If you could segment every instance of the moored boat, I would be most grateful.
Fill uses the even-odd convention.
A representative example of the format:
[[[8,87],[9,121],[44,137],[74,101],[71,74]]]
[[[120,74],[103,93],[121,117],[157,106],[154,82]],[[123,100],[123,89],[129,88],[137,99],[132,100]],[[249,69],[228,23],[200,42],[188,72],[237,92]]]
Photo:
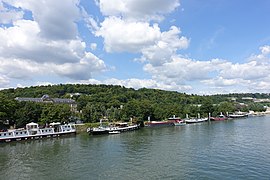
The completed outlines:
[[[40,129],[38,124],[33,122],[27,124],[25,130],[24,128],[9,130],[5,132],[0,132],[0,142],[4,142],[17,141],[32,139],[40,139],[44,137],[55,137],[67,134],[75,134],[76,132],[75,125],[71,124],[66,124],[62,125],[59,123],[49,123],[50,127],[41,128]]]
[[[173,122],[174,126],[182,126],[186,124],[185,121],[178,117],[175,117],[175,114],[173,117],[169,118],[168,117],[168,121]]]
[[[248,114],[229,114],[229,118],[243,118],[248,117]]]
[[[147,121],[149,122],[145,122],[145,126],[148,127],[157,127],[168,126],[172,126],[175,124],[173,122],[169,121]]]
[[[185,119],[185,121],[187,124],[198,123],[206,122],[208,119],[209,118],[193,118],[189,119]]]
[[[186,118],[185,120],[184,120],[186,124],[200,123],[205,122],[209,119],[207,118],[201,118],[199,112],[197,118],[189,118],[187,113]]]
[[[148,127],[156,127],[171,126],[183,125],[185,124],[183,120],[180,119],[182,118],[176,117],[175,118],[175,114],[174,116],[169,118],[165,121],[150,121],[150,120],[146,122],[145,121],[145,126]]]
[[[89,128],[87,131],[88,133],[93,135],[110,134],[119,134],[121,132],[131,131],[136,130],[140,128],[140,125],[136,124],[128,125],[128,123],[116,123],[116,124],[109,126],[106,127],[102,126],[102,124],[98,127],[93,128]]]
[[[225,116],[221,114],[222,115],[220,115],[217,117],[210,117],[210,120],[213,121],[221,121],[226,120],[229,118]]]

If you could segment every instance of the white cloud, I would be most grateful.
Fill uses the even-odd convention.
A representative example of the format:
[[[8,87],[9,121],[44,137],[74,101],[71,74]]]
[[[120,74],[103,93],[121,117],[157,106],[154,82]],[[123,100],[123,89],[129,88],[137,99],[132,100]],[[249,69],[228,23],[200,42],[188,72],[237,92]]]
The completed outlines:
[[[219,88],[225,88],[221,90],[225,92],[230,92],[240,90],[244,90],[254,92],[264,89],[270,87],[270,74],[269,76],[270,67],[269,65],[257,63],[257,62],[254,58],[253,61],[241,64],[238,63],[234,64],[228,61],[224,60],[214,59],[210,61],[200,61],[183,58],[177,56],[173,56],[171,61],[164,63],[159,66],[155,66],[149,63],[144,66],[144,70],[151,75],[153,80],[157,82],[161,82],[165,84],[175,84],[174,90],[178,86],[188,85],[192,86],[192,89],[199,87],[205,87],[206,84],[208,93],[212,90],[217,90],[217,89],[221,92]],[[262,52],[263,55],[263,49]]]
[[[0,74],[1,74],[5,75],[10,78],[19,79],[23,80],[31,78],[32,75],[34,74],[45,73],[46,71],[43,66],[39,67],[39,64],[28,60],[16,59],[8,59],[0,58],[0,65],[1,63]]]
[[[226,69],[224,69],[220,72],[220,76],[221,76],[227,79],[234,79],[239,78],[247,80],[258,80],[265,77],[269,76],[270,67],[269,65],[267,66],[259,64],[256,63],[256,61],[252,61],[244,64],[231,64],[230,68]]]
[[[7,27],[0,27],[0,65],[0,77],[6,76],[6,79],[21,79],[26,80],[33,79],[38,76],[53,76],[57,75],[62,77],[66,77],[77,80],[84,79],[89,79],[94,74],[104,71],[106,67],[105,63],[100,59],[90,52],[86,51],[86,43],[81,40],[77,35],[77,28],[74,21],[78,18],[79,9],[77,6],[78,0],[69,0],[64,3],[52,1],[53,0],[39,1],[27,0],[23,2],[15,0],[10,0],[6,2],[11,6],[32,12],[33,20],[21,20],[21,19],[14,21],[12,25]]]
[[[270,46],[262,46],[264,47],[260,47],[261,53],[264,55],[269,55],[270,53]]]
[[[5,24],[9,24],[14,22],[15,21],[23,18],[23,14],[25,13],[19,11],[13,10],[9,10],[6,8],[4,6],[2,1],[0,1],[0,23]]]
[[[249,59],[249,61],[256,61],[258,65],[259,64],[264,65],[269,65],[270,63],[270,56],[269,58],[270,52],[270,46],[266,45],[261,47],[260,46],[261,53],[257,55],[252,55]]]
[[[58,65],[54,64],[48,64],[49,68],[50,66],[56,74],[68,77],[72,79],[89,79],[87,78],[92,77],[93,74],[101,72],[105,70],[106,68],[106,66],[104,62],[91,53],[86,53],[84,57],[77,63],[67,63]]]
[[[217,78],[205,80],[202,81],[203,83],[208,85],[213,86],[217,88],[218,87],[234,86],[238,86],[245,83],[249,83],[248,82],[247,80],[240,79],[234,78],[236,79],[225,79],[222,77],[217,77]]]
[[[9,78],[7,76],[3,75],[1,76],[0,74],[0,90],[3,88],[8,86],[10,82]]]
[[[40,30],[38,25],[35,21],[25,20],[20,20],[15,22],[14,21],[14,26],[7,28],[0,28],[0,37],[3,41],[0,42],[0,52],[1,56],[8,58],[14,58],[29,59],[33,61],[40,62],[53,62],[57,63],[70,62],[75,62],[79,61],[80,57],[83,56],[85,45],[84,43],[77,39],[71,40],[53,41],[49,40],[39,37]]]
[[[25,1],[17,0],[5,0],[13,6],[17,8],[22,8],[22,9],[31,11],[33,15],[33,19],[37,22],[40,28],[40,34],[43,38],[47,39],[56,40],[68,40],[76,38],[77,34],[77,27],[75,22],[80,16],[78,5],[79,1],[77,0],[65,0],[65,4],[61,1],[49,0],[35,1],[37,0],[23,0]]]
[[[179,0],[170,0],[166,1],[162,0],[150,0],[146,1],[142,0],[112,0],[110,1],[102,0],[97,1],[97,2],[103,15],[108,16],[100,23],[100,27],[95,31],[95,35],[104,39],[105,50],[110,53],[117,52],[129,52],[141,54],[141,57],[134,59],[143,62],[148,62],[154,66],[159,66],[165,63],[172,61],[172,56],[175,56],[177,51],[189,47],[189,41],[185,36],[180,36],[181,32],[180,28],[172,25],[168,31],[161,31],[157,23],[152,24],[152,20],[160,19],[164,14],[172,12],[180,5]]]
[[[141,61],[149,61],[154,65],[159,65],[166,62],[171,61],[171,56],[175,54],[177,50],[184,49],[188,47],[189,41],[186,37],[180,36],[181,32],[179,28],[172,26],[169,31],[161,32],[157,23],[152,26],[147,22],[142,22],[126,21],[122,19],[115,17],[107,17],[101,24],[101,28],[96,32],[96,36],[100,36],[104,38],[104,42],[105,48],[107,52],[125,52],[142,53]]]
[[[145,60],[150,62],[152,65],[157,66],[161,65],[165,63],[173,61],[172,60],[172,56],[176,55],[176,51],[178,50],[187,48],[189,44],[189,40],[185,37],[181,37],[179,36],[181,32],[179,28],[172,26],[169,31],[167,31],[160,33],[160,38],[154,42],[156,43],[150,46],[149,46],[142,49],[142,55],[141,60]]]
[[[107,52],[140,52],[142,48],[153,44],[156,40],[160,38],[160,30],[157,24],[150,26],[150,24],[146,22],[137,22],[125,21],[119,18],[115,17],[107,17],[101,24],[101,28],[96,32],[96,36],[100,36],[104,38],[104,42],[105,48]]]
[[[92,53],[87,53],[83,59],[76,63],[66,63],[62,64],[48,63],[39,63],[32,61],[20,59],[0,59],[1,68],[0,69],[0,75],[3,74],[10,78],[25,80],[33,79],[37,76],[42,76],[56,75],[78,80],[87,79],[91,78],[93,74],[95,74],[105,70],[106,68],[104,62],[96,57]]]
[[[253,55],[249,58],[249,62],[241,64],[238,63],[234,64],[230,62],[224,63],[218,67],[220,67],[218,75],[217,76],[204,80],[201,82],[207,85],[217,88],[222,88],[227,89],[227,92],[269,92],[270,88],[270,77],[269,73],[270,69],[270,58],[266,56],[270,53],[269,46],[264,46],[260,48],[261,53],[257,55]]]
[[[154,66],[151,64],[147,64],[144,66],[144,70],[153,76],[151,77],[157,81],[160,81],[168,84],[175,83],[178,85],[184,84],[188,81],[204,80],[209,78],[209,74],[212,70],[216,70],[210,61],[194,61],[190,59],[187,59],[174,56],[176,57],[173,57],[171,62],[169,62],[165,63],[160,66]]]
[[[159,20],[163,19],[163,15],[167,13],[169,13],[173,11],[179,6],[180,6],[179,0],[165,0],[167,1],[161,0],[109,0],[111,1],[105,0],[98,0],[98,4],[103,15],[108,16],[120,16],[124,18],[124,19],[149,20]]]

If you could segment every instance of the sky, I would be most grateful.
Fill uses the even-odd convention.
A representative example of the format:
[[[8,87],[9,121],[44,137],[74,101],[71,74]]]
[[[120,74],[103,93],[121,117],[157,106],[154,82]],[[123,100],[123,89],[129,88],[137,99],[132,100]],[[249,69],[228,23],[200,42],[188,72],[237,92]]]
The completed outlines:
[[[203,0],[64,0],[0,0],[0,89],[56,84],[106,84],[119,85],[135,89],[148,88],[176,91],[189,94],[204,94],[251,93],[270,93],[270,0]]]

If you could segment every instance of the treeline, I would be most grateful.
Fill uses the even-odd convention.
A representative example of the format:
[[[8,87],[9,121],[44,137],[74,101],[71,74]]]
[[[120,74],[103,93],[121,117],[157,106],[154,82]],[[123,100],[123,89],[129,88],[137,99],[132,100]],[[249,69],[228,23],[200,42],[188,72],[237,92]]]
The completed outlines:
[[[222,112],[246,111],[250,110],[259,111],[264,111],[263,104],[250,102],[246,105],[242,105],[232,100],[228,97],[258,97],[268,98],[269,96],[265,94],[243,94],[221,95],[206,96],[190,95],[183,93],[160,90],[142,88],[144,89],[135,90],[131,88],[126,88],[122,86],[104,85],[83,85],[77,84],[73,85],[69,84],[61,85],[29,87],[25,88],[7,89],[0,91],[0,125],[7,124],[7,122],[12,125],[16,124],[17,127],[23,127],[26,123],[33,122],[37,122],[43,124],[56,121],[65,122],[80,119],[86,122],[98,122],[100,118],[105,116],[112,121],[119,121],[117,120],[128,121],[131,119],[139,121],[145,121],[149,117],[153,120],[163,120],[174,115],[184,118],[188,113],[190,117],[196,117],[198,113],[202,116],[206,116],[210,113],[215,116]],[[70,111],[69,105],[65,104],[39,103],[29,102],[19,102],[14,99],[17,97],[27,97],[40,98],[46,93],[53,98],[71,98],[77,101],[77,111]]]

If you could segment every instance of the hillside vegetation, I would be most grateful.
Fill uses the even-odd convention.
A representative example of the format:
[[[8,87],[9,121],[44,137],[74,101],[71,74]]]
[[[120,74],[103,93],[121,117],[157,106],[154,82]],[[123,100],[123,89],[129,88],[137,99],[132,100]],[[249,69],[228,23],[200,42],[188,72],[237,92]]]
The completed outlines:
[[[120,86],[106,85],[82,85],[78,84],[74,85],[68,84],[64,85],[60,85],[28,87],[24,88],[8,89],[0,91],[0,124],[4,124],[8,122],[12,125],[16,124],[17,127],[22,127],[29,122],[37,122],[42,124],[59,121],[64,122],[80,119],[86,122],[97,122],[105,116],[111,121],[119,121],[117,120],[128,121],[131,119],[138,121],[145,121],[149,117],[153,120],[163,120],[174,115],[184,118],[188,113],[190,117],[196,117],[198,113],[202,116],[206,116],[210,113],[215,116],[222,112],[225,114],[227,112],[255,110],[253,111],[264,111],[263,103],[254,103],[249,100],[243,100],[242,97],[263,98],[269,98],[269,94],[233,94],[206,96],[192,95],[176,92],[145,88],[137,90]],[[14,99],[17,97],[25,97],[40,98],[46,94],[53,98],[71,98],[75,100],[77,104],[77,111],[70,111],[69,104],[38,103],[30,102],[19,102]],[[237,101],[232,101],[231,97],[235,97]],[[238,102],[245,102],[246,105],[240,104]]]

